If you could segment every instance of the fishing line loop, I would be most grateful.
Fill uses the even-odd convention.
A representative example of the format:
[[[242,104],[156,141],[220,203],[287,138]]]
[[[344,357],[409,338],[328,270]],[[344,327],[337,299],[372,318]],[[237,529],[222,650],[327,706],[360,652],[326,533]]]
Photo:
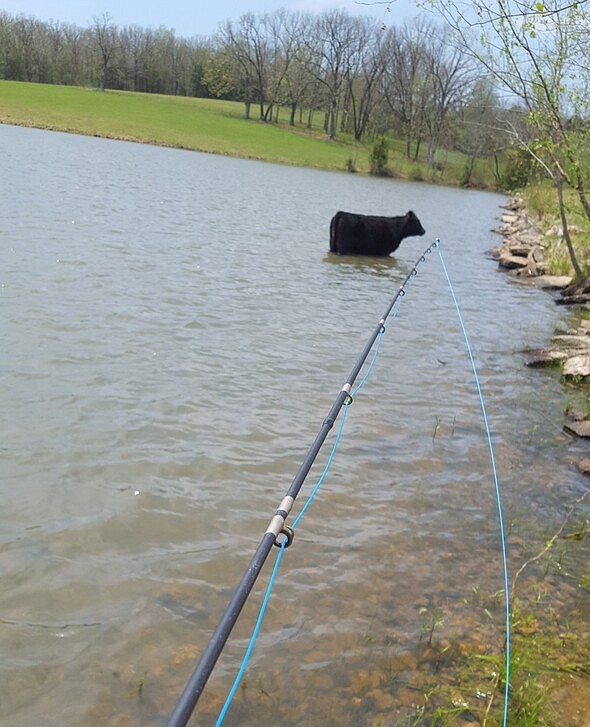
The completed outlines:
[[[274,546],[280,548],[287,548],[293,543],[295,533],[293,528],[289,526],[284,525],[279,535],[284,535],[284,540],[275,539]]]

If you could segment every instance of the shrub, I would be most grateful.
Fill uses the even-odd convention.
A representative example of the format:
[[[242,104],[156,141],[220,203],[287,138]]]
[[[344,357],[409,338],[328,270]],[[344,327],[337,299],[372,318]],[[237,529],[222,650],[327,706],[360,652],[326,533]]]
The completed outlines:
[[[509,151],[506,156],[503,170],[500,179],[500,185],[503,190],[511,191],[520,188],[524,188],[531,182],[536,181],[538,170],[537,164],[531,155],[525,149],[517,148]]]
[[[388,163],[388,158],[389,146],[386,137],[382,137],[375,142],[371,151],[369,160],[370,166],[370,174],[377,176],[389,176]]]
[[[354,158],[350,157],[346,160],[346,170],[350,173],[356,173],[357,169],[356,168],[356,161]]]

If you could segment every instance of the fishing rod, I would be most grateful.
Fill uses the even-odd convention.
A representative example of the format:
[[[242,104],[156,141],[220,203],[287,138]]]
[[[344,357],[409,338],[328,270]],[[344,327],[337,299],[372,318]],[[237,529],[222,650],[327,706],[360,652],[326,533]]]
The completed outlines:
[[[353,385],[365,362],[376,340],[385,331],[385,324],[397,301],[405,295],[405,287],[411,279],[417,275],[419,265],[426,261],[426,256],[439,245],[436,239],[418,259],[393,298],[368,340],[336,398],[306,456],[268,526],[243,576],[221,618],[206,648],[196,666],[167,723],[168,727],[183,727],[187,724],[231,632],[273,546],[282,544],[277,541],[281,537],[286,540],[284,547],[291,545],[294,534],[292,529],[284,524],[310,470],[343,405],[352,403],[351,393]]]

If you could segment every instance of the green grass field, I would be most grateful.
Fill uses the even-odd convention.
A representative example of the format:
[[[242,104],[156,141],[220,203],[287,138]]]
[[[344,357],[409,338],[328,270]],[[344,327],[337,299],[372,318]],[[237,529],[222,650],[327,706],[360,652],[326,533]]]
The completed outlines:
[[[335,141],[328,141],[321,128],[322,114],[315,114],[315,128],[288,127],[286,110],[282,114],[283,120],[272,124],[243,119],[244,106],[238,102],[113,91],[101,92],[95,89],[6,81],[0,81],[0,123],[13,124],[186,149],[292,165],[343,171],[369,172],[370,140],[360,143],[343,134]],[[389,166],[394,177],[456,185],[461,178],[465,159],[459,154],[443,152],[435,173],[422,163],[404,159],[401,141],[392,139],[390,143]],[[491,173],[482,161],[474,176],[476,186],[491,188]],[[256,116],[258,109],[253,106],[251,115]]]
[[[235,102],[112,91],[100,92],[93,89],[0,81],[0,122],[188,149],[287,164],[345,171],[350,158],[361,172],[368,172],[368,148],[361,144],[327,141],[316,131],[292,129],[282,124],[268,124],[243,118],[243,104]]]

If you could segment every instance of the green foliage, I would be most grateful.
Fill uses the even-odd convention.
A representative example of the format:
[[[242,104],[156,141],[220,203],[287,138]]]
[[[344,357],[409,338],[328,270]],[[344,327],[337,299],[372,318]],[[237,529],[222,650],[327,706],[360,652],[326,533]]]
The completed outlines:
[[[558,215],[557,201],[554,187],[546,182],[541,182],[533,186],[528,187],[526,196],[527,200],[527,210],[533,217],[540,221],[545,218],[550,210],[552,214]]]
[[[418,165],[413,165],[410,170],[410,174],[409,175],[411,180],[419,182],[425,181],[425,173],[422,167]]]
[[[357,171],[356,164],[356,160],[351,157],[346,160],[346,170],[351,173],[355,173]]]
[[[537,166],[529,152],[522,148],[516,148],[511,150],[506,154],[500,180],[500,184],[501,188],[507,191],[524,188],[536,179]]]
[[[371,150],[369,161],[370,169],[370,173],[375,176],[389,176],[388,162],[389,148],[389,143],[385,137],[380,137],[374,144]]]
[[[544,234],[543,255],[549,267],[550,273],[556,275],[573,275],[572,265],[569,253],[560,233],[562,226],[560,217],[556,192],[552,185],[547,181],[541,181],[535,184],[527,186],[523,191],[526,207],[540,232]],[[568,226],[576,256],[583,270],[590,271],[590,223],[583,212],[578,195],[572,190],[565,190],[564,195],[565,208],[567,213]]]

